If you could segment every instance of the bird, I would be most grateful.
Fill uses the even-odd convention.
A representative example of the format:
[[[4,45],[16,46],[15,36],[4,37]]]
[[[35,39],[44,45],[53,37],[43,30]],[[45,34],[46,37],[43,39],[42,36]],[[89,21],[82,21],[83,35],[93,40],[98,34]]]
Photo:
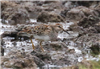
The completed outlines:
[[[69,34],[68,31],[67,31],[63,29],[63,25],[59,23],[55,23],[57,24],[38,24],[34,26],[29,26],[22,28],[23,29],[16,34],[19,36],[26,36],[30,37],[30,38],[32,45],[34,51],[35,47],[32,41],[33,36],[36,40],[40,41],[39,42],[39,46],[40,45],[42,51],[44,52],[44,50],[42,46],[42,42],[45,41],[53,41],[57,40],[58,33],[63,31],[67,33],[68,34]]]

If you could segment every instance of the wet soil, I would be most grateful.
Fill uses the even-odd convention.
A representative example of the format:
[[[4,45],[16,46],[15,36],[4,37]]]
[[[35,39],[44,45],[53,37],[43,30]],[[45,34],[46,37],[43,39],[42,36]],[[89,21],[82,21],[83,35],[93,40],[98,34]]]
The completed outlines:
[[[48,69],[46,68],[55,69],[53,68],[58,69],[72,65],[77,66],[78,63],[85,59],[88,60],[96,60],[96,61],[100,60],[100,55],[99,57],[100,51],[100,8],[100,3],[99,1],[91,2],[86,2],[84,1],[83,3],[76,1],[71,2],[63,1],[33,1],[29,2],[23,1],[11,1],[13,2],[2,1],[1,4],[1,10],[2,8],[0,23],[0,29],[1,40],[0,38],[1,44],[1,63],[2,68],[9,69],[7,68],[18,69],[39,69],[37,68],[44,69]],[[32,39],[35,46],[35,50],[33,51],[31,42],[29,37],[25,36],[17,36],[17,34],[23,27],[28,26],[33,26],[39,24],[44,24],[53,23],[60,23],[62,24],[64,29],[68,31],[71,34],[69,35],[64,32],[59,33],[57,41],[51,41],[43,42],[42,44],[45,51],[43,52],[42,52],[38,41],[33,38],[34,39]]]

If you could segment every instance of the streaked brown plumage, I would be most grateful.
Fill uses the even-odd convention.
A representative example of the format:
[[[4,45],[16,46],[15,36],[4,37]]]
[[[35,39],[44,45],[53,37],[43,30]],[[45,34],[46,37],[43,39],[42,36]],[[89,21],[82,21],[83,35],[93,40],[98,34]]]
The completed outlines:
[[[55,24],[51,25],[53,24],[39,24],[33,27],[27,26],[29,27],[24,27],[19,33],[18,31],[18,35],[25,36],[29,36],[31,39],[31,41],[33,48],[34,51],[34,45],[32,41],[32,37],[33,37],[37,40],[40,41],[40,45],[43,52],[44,51],[42,45],[41,46],[43,40],[44,41],[55,41],[57,39],[58,33],[59,32],[64,31],[68,33],[69,34],[68,32],[64,30],[62,24],[59,23]]]

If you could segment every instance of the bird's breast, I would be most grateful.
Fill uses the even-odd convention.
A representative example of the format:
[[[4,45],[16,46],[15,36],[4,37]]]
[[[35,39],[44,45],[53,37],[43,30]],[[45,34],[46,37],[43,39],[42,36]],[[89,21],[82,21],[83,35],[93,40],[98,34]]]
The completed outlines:
[[[48,41],[50,40],[50,37],[47,35],[34,35],[34,38],[39,40]]]

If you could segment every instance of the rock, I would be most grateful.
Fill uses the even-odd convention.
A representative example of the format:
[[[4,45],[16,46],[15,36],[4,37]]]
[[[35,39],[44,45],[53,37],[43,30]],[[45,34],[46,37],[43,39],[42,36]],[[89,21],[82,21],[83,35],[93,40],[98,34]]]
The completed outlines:
[[[1,46],[4,46],[5,44],[5,42],[2,38],[1,36]]]
[[[57,59],[55,64],[58,65],[62,66],[63,64],[68,65],[71,63],[67,58],[68,57],[62,58],[57,61]]]
[[[30,18],[34,19],[38,19],[37,18],[42,11],[42,9],[37,7],[36,7],[31,10],[30,11],[27,9],[29,13],[30,17]],[[33,6],[32,5],[32,7],[33,7]]]
[[[100,53],[98,50],[99,49],[100,49],[99,45],[100,47],[100,37],[99,39],[100,35],[100,34],[93,33],[89,33],[88,31],[88,33],[83,35],[79,37],[78,37],[76,42],[80,42],[84,43],[80,45],[83,46],[82,52],[83,51],[87,53],[86,54],[88,53],[85,51],[88,51],[88,49],[93,49],[94,50],[93,53],[94,51],[93,55],[94,55],[95,52],[96,54]],[[93,46],[93,47],[92,48],[92,46]],[[92,51],[91,50],[91,52],[92,52]]]
[[[80,68],[76,65],[72,65],[74,66],[63,67],[59,69],[78,69]]]
[[[34,59],[35,64],[36,63],[38,67],[42,68],[42,65],[43,67],[46,63],[39,58],[37,57],[33,57]]]
[[[50,12],[43,12],[38,16],[37,21],[40,22],[46,22],[44,23],[49,22],[63,22],[66,21],[62,18],[63,17],[58,14]]]
[[[61,42],[51,42],[50,45],[51,48],[53,48],[53,50],[58,51],[60,50],[61,51],[65,49],[67,49],[67,47],[65,43]]]
[[[22,68],[29,67],[33,67],[33,65],[35,69],[37,67],[32,58],[24,58],[16,61],[15,62],[13,68],[16,67]]]
[[[92,16],[91,15],[87,17],[80,20],[78,24],[78,25],[83,27],[86,28],[92,26],[94,26],[97,22],[98,24],[99,18],[98,17]]]
[[[17,37],[17,31],[13,31],[9,32],[10,31],[5,31],[2,35],[2,37],[8,36],[13,37]]]
[[[80,5],[89,6],[89,4],[90,0],[86,0],[82,1],[78,0],[78,4]]]
[[[34,51],[30,53],[36,56],[42,60],[43,61],[47,59],[48,60],[52,59],[51,58],[51,56],[49,54],[45,53],[37,52]]]
[[[36,19],[41,11],[42,11],[42,8],[37,6],[36,3],[30,2],[25,2],[20,5],[26,8],[25,9],[28,11],[30,18],[35,18]]]
[[[14,31],[6,31],[0,36],[4,37],[9,36],[9,37],[13,37],[15,38],[10,41],[19,40],[20,38],[20,41],[22,37],[24,41],[25,40],[28,40],[30,38],[26,36],[18,36],[17,33],[21,30],[18,29]]]
[[[6,31],[0,36],[4,37],[9,36],[9,37],[13,37],[15,38],[11,40],[13,41],[14,40],[18,40],[17,31]]]
[[[0,66],[4,64],[2,63],[5,61],[0,60]]]
[[[75,32],[79,32],[77,33],[82,34],[83,30],[83,28],[79,26],[78,26],[77,22],[78,23],[78,21],[76,22],[72,22],[75,24],[70,25],[69,30]]]
[[[100,3],[99,1],[97,5],[96,3],[96,7],[94,7],[94,10],[98,12],[98,16],[100,17]]]
[[[72,54],[75,53],[75,49],[69,49],[68,52]]]
[[[31,0],[28,2],[34,3],[41,6],[42,5],[44,4],[45,0]]]
[[[1,55],[4,56],[4,51],[5,51],[3,47],[1,45]]]
[[[11,66],[10,61],[6,61],[8,62],[4,62],[4,66],[7,68],[11,68]]]
[[[45,0],[44,4],[45,3],[54,3],[58,1],[59,0]]]
[[[97,1],[78,1],[77,3],[79,4],[77,5],[89,7],[90,6],[94,3],[97,3]]]
[[[38,1],[38,3],[42,3],[42,5],[41,5],[43,10],[46,11],[52,11],[60,9],[58,10],[60,10],[64,8],[64,6],[63,6],[61,1]],[[39,5],[39,7],[40,7],[40,6]]]
[[[35,64],[33,56],[32,56],[23,52],[19,52],[21,51],[17,52],[19,51],[14,52],[12,51],[8,53],[10,56],[7,56],[7,55],[1,58],[4,58],[2,59],[2,63],[1,63],[3,68],[10,68],[19,69],[27,68],[31,69],[29,68],[37,69],[37,65]],[[22,54],[24,53],[24,55]]]
[[[4,56],[5,49],[4,48],[5,42],[2,38],[1,36],[1,47],[0,52],[1,50],[0,54],[1,52],[1,56]]]
[[[3,62],[9,61],[9,58],[4,56],[1,56],[1,60],[0,64],[3,65],[5,63]]]
[[[92,52],[91,54],[94,56],[100,54],[100,43],[97,43],[93,44],[90,48]]]
[[[93,14],[97,12],[89,8],[82,6],[77,6],[79,7],[72,8],[72,9],[68,11],[67,15],[67,19],[68,18],[72,20],[79,20],[83,18],[85,18],[91,15],[91,16],[95,16],[94,17],[98,15]]]
[[[46,61],[45,60],[51,61],[51,57],[48,53],[44,53],[33,51],[32,50],[31,54],[34,55],[34,59],[35,63],[39,66],[38,67],[42,68],[42,66],[46,64]]]
[[[92,69],[92,65],[91,62],[84,59],[85,60],[81,60],[83,61],[79,63],[83,65],[87,68],[88,68]]]
[[[9,24],[13,24],[22,23],[27,23],[28,20],[29,22],[29,15],[26,9],[23,7],[13,2],[6,1],[2,1],[1,4],[2,9],[1,13],[1,17],[4,21],[7,20]]]
[[[93,27],[98,31],[96,32],[100,33],[100,22],[98,23]]]
[[[85,28],[86,32],[85,30],[85,33],[98,33],[98,32],[95,27],[88,27],[90,28]]]
[[[70,2],[66,2],[64,5],[67,9],[67,10],[71,8],[72,6],[72,2],[68,1]]]
[[[100,23],[99,25],[100,20],[99,17],[91,16],[91,15],[86,18],[81,19],[78,23],[77,25],[82,26],[80,27],[84,27],[83,28],[84,33],[99,33],[100,31]]]

